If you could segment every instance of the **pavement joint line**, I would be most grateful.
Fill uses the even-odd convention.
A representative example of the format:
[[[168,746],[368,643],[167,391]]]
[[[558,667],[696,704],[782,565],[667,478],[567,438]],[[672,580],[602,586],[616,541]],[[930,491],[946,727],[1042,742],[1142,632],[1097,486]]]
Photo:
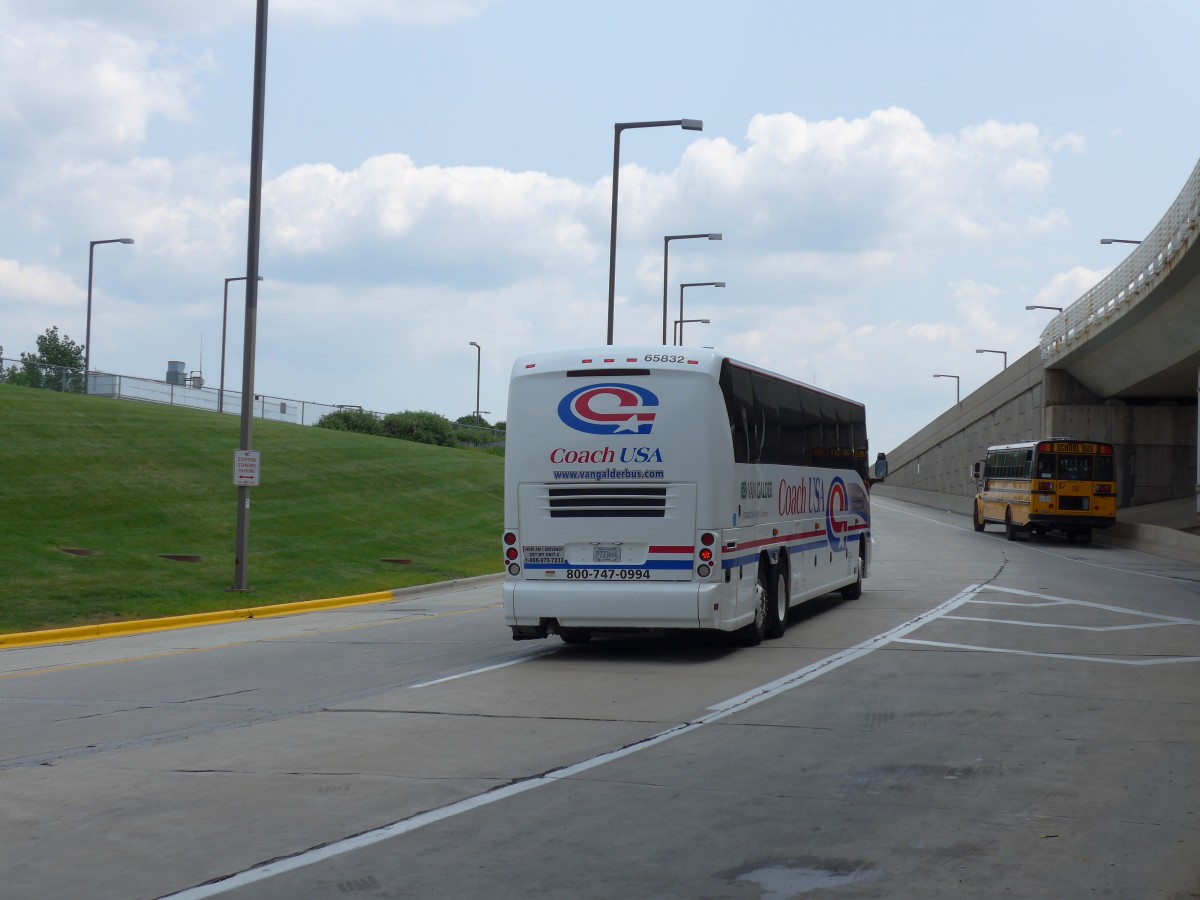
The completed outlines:
[[[421,595],[480,586],[501,579],[502,575],[486,575],[383,591],[338,597],[148,619],[97,624],[0,635],[0,650],[60,643],[73,643],[100,639],[174,630],[260,618],[267,618],[406,600]]]

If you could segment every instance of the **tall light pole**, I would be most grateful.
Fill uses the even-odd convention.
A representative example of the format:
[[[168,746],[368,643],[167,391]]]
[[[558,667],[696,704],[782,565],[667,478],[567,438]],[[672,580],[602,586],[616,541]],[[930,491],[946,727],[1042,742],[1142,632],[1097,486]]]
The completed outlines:
[[[224,278],[224,291],[221,352],[220,381],[218,404],[218,412],[223,412],[223,401],[225,388],[226,331],[227,327],[228,297],[228,286],[231,281],[246,281],[246,276]],[[258,280],[262,281],[262,276],[258,276]]]
[[[674,333],[678,333],[678,344],[682,347],[682,326],[686,323],[694,323],[709,324],[711,319],[705,318],[697,318],[695,319],[680,319],[674,320]]]
[[[475,413],[476,423],[478,426],[480,417],[480,383],[481,361],[481,346],[476,342],[472,341],[468,343],[477,349],[477,368]]]
[[[112,243],[134,244],[134,238],[119,238],[90,241],[87,295],[86,327],[85,331],[84,392],[89,394],[88,375],[90,371],[90,352],[91,344],[90,335],[92,312],[92,296],[94,257],[94,249],[96,245]]]
[[[615,123],[611,212],[608,297],[607,324],[607,345],[613,345],[614,308],[615,304],[615,272],[619,169],[621,135],[624,129],[678,126],[685,130],[703,131],[702,120],[686,119],[675,120],[622,123]]]
[[[666,332],[668,312],[668,258],[670,241],[680,239],[692,239],[705,238],[711,241],[724,239],[721,233],[703,233],[701,234],[673,235],[664,236],[663,298],[663,346],[666,346]]]
[[[976,354],[987,353],[999,354],[1003,356],[1003,367],[1007,369],[1007,352],[1005,351],[990,349],[976,349]]]
[[[262,168],[264,135],[268,0],[256,0],[256,32],[253,83],[247,248],[247,262],[241,410],[239,448],[249,456],[252,452],[252,435],[256,330],[262,188]],[[249,533],[250,485],[238,484],[236,532],[234,591],[249,591],[247,565]]]
[[[679,312],[679,320],[683,320],[684,290],[687,287],[700,286],[711,286],[719,288],[725,288],[726,282],[698,282],[696,283],[680,283],[680,289]],[[679,345],[682,346],[682,326],[679,327]]]
[[[933,378],[953,378],[956,383],[956,404],[961,402],[960,389],[960,376],[947,374],[934,374]]]

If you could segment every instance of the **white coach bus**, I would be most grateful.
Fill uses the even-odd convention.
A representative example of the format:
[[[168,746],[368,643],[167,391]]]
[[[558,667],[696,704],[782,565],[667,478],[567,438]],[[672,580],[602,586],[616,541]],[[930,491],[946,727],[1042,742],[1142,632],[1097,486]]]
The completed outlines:
[[[556,632],[567,643],[588,641],[595,632],[670,629],[732,631],[748,645],[785,632],[789,606],[835,591],[857,599],[869,569],[871,536],[864,405],[737,361],[710,349],[654,347],[553,351],[522,356],[514,363],[507,413],[503,550],[506,578],[503,589],[505,617],[515,640],[542,638]],[[876,475],[882,478],[887,467],[881,456]]]

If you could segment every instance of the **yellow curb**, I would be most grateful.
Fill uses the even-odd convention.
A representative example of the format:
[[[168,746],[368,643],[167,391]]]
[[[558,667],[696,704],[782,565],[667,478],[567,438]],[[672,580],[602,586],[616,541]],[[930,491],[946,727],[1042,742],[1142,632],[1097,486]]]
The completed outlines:
[[[276,617],[296,613],[390,601],[395,599],[395,591],[381,591],[366,594],[222,611],[218,611],[152,619],[109,623],[0,635],[0,648],[26,647],[47,644],[91,640],[109,637],[170,630],[229,622],[244,619]]]

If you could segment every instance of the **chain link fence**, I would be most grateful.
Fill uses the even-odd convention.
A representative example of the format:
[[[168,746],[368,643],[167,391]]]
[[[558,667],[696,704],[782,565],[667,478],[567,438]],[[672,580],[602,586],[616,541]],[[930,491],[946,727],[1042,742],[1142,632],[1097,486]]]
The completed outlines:
[[[242,392],[205,387],[199,377],[183,377],[180,383],[102,372],[89,372],[85,380],[83,369],[45,365],[29,359],[0,358],[0,382],[41,389],[186,407],[241,416]],[[313,426],[326,414],[345,409],[362,411],[361,406],[321,403],[256,393],[252,407],[254,418]],[[461,442],[480,447],[504,447],[504,430],[468,424],[453,424]],[[366,411],[379,417],[384,414]]]

